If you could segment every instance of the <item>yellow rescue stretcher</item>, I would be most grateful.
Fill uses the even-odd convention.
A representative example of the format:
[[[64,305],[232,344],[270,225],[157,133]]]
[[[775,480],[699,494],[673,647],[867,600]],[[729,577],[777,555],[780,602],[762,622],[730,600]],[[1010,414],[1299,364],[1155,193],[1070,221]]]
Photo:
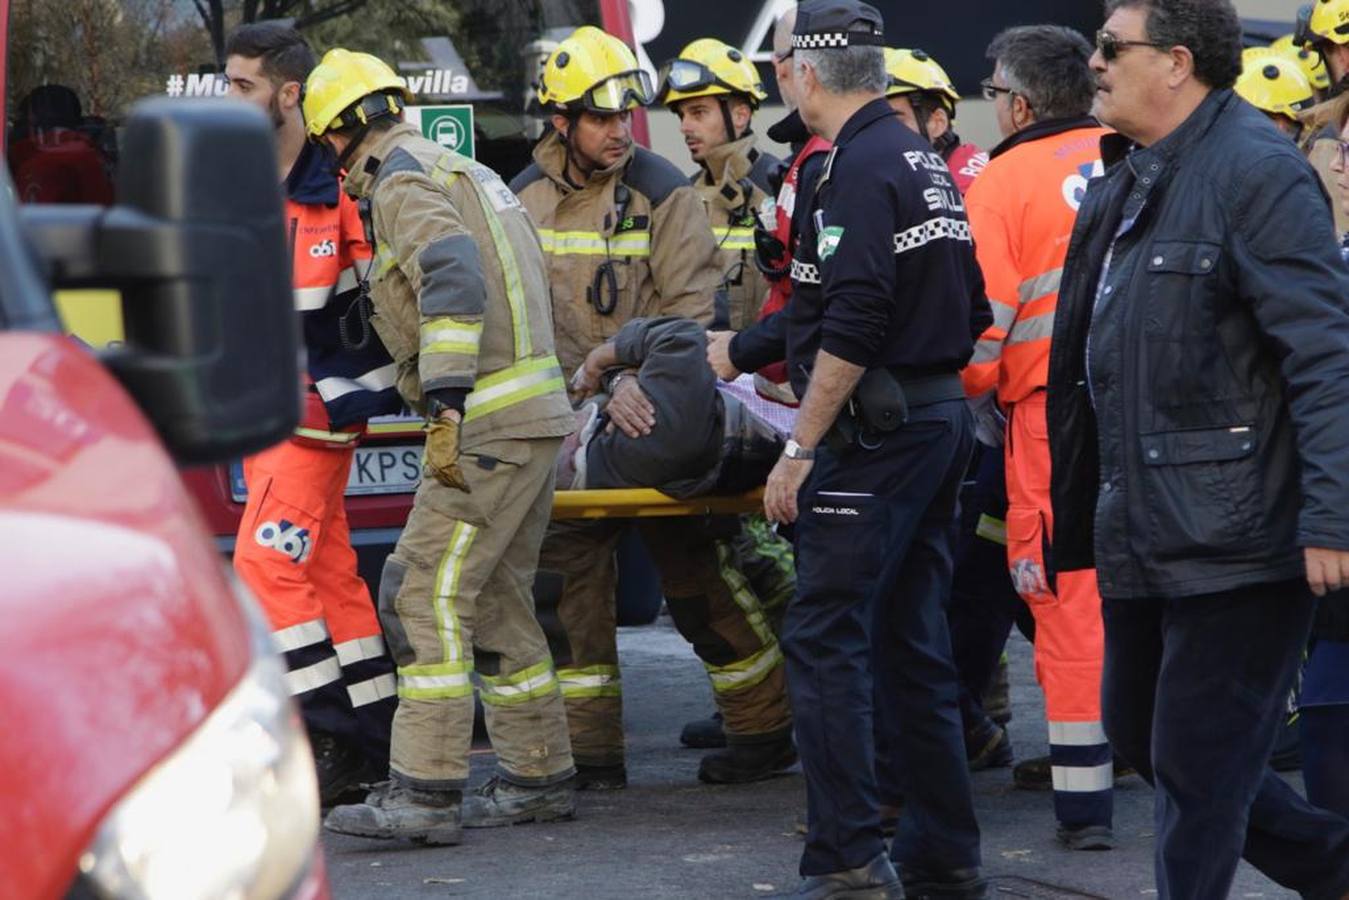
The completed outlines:
[[[759,487],[745,494],[697,497],[686,500],[678,500],[653,489],[566,490],[555,492],[552,519],[565,519],[639,518],[714,515],[735,515],[763,510],[763,488]]]

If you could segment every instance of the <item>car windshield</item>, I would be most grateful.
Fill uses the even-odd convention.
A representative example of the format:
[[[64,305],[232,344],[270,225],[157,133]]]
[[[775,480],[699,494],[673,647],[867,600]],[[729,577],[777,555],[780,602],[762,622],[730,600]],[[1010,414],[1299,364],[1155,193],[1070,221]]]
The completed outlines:
[[[199,97],[224,96],[224,48],[229,32],[241,22],[287,19],[307,37],[318,56],[336,46],[373,53],[390,63],[404,76],[417,99],[408,115],[428,136],[487,163],[508,178],[528,164],[528,152],[541,124],[527,112],[532,84],[548,51],[577,25],[599,22],[598,0],[60,0],[14,0],[10,4],[7,80],[7,159],[20,203],[112,203],[120,128],[133,101],[146,96]]]

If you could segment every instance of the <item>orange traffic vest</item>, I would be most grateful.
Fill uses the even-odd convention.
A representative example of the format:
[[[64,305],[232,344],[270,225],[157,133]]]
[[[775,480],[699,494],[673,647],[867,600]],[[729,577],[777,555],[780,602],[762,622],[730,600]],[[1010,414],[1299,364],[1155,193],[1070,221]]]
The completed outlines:
[[[996,389],[999,402],[1005,406],[1018,402],[1046,385],[1050,345],[1062,271],[1073,224],[1089,179],[1102,173],[1099,139],[1110,132],[1088,118],[1039,123],[1017,134],[992,151],[990,160],[965,197],[967,212],[995,321],[977,343],[971,363],[962,374],[968,396],[975,397]]]

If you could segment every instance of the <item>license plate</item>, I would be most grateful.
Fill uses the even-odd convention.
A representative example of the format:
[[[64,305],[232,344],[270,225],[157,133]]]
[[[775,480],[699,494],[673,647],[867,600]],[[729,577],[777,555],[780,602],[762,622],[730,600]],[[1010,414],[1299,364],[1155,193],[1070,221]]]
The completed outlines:
[[[347,496],[414,493],[420,483],[423,445],[419,444],[402,445],[381,445],[356,448],[345,492]],[[231,496],[236,503],[246,502],[247,490],[240,462],[233,462],[230,468]]]
[[[415,492],[420,482],[422,471],[423,444],[362,447],[356,449],[346,490],[347,496],[358,495],[405,493]]]

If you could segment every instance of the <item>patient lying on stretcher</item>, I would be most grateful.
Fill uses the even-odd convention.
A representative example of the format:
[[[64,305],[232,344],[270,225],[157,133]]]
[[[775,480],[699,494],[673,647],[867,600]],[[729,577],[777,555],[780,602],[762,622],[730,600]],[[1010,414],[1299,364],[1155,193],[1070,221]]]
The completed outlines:
[[[795,411],[757,398],[751,386],[721,384],[706,363],[706,334],[698,323],[684,318],[664,317],[629,321],[612,340],[595,349],[572,379],[573,396],[586,398],[577,410],[577,431],[564,441],[557,463],[557,489],[654,488],[678,500],[700,495],[740,493],[763,484],[782,450]],[[622,381],[634,379],[649,404],[626,402],[611,416],[602,384],[619,396],[628,390]]]

